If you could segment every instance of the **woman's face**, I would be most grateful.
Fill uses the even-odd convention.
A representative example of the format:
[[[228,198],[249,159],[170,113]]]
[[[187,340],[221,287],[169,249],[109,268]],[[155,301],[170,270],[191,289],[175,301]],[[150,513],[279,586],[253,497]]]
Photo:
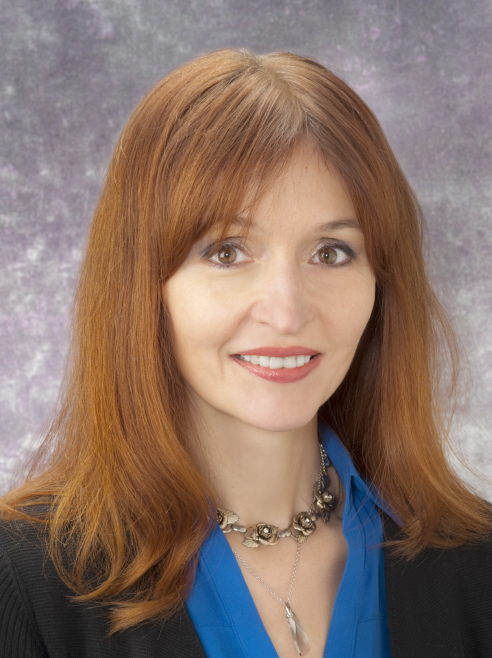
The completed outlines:
[[[194,245],[186,260],[164,286],[164,299],[169,311],[174,352],[197,413],[208,422],[245,424],[270,431],[286,431],[305,426],[316,414],[318,409],[335,391],[346,374],[373,307],[375,292],[375,279],[366,257],[363,234],[359,227],[353,206],[336,174],[322,163],[313,145],[306,139],[296,150],[289,166],[258,204],[251,217],[253,223],[247,235],[241,224],[241,214],[231,228],[227,239],[218,244],[210,233]]]

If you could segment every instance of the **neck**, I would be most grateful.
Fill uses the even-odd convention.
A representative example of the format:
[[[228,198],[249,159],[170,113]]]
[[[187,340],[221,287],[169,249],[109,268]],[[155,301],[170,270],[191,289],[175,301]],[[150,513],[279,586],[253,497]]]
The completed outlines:
[[[320,465],[320,459],[316,417],[303,427],[284,431],[273,431],[254,427],[224,414],[219,423],[216,416],[212,424],[202,417],[199,430],[200,444],[198,458],[203,467],[202,471],[214,491],[216,506],[239,514],[239,523],[248,527],[262,521],[288,528],[294,515],[302,511],[308,511],[311,505],[313,484],[317,481]]]

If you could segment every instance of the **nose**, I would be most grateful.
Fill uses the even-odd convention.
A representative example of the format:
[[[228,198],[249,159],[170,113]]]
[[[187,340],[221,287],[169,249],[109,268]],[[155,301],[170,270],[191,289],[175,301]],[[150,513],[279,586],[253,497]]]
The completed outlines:
[[[258,294],[251,310],[251,316],[254,321],[269,325],[277,335],[296,335],[308,323],[314,318],[315,314],[309,283],[303,276],[300,266],[296,261],[288,262],[275,259],[266,266],[258,283]]]

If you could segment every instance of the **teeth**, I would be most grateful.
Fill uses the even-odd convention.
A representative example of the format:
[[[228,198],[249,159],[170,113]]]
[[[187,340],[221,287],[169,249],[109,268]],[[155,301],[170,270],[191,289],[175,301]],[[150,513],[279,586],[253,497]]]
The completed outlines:
[[[272,369],[291,368],[301,367],[311,359],[310,355],[289,356],[284,358],[252,355],[238,355],[240,359],[245,361],[250,362],[254,365],[260,365],[260,366]]]
[[[292,356],[284,358],[284,367],[287,368],[293,368],[297,367],[297,358],[299,358],[295,356]],[[302,359],[302,366],[304,363],[304,357],[301,356],[300,359]]]

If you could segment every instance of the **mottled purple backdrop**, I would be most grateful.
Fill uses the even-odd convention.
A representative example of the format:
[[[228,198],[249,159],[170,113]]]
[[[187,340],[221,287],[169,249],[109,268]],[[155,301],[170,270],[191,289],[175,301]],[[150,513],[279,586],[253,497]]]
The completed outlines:
[[[429,263],[440,293],[455,320],[466,345],[474,381],[459,430],[463,451],[469,461],[491,478],[492,337],[491,333],[492,283],[491,163],[492,159],[492,0],[166,0],[0,0],[0,142],[0,491],[6,490],[32,440],[32,435],[53,406],[66,356],[68,313],[83,243],[98,193],[100,182],[118,134],[140,97],[166,72],[197,54],[227,46],[244,46],[257,52],[290,50],[316,57],[345,78],[375,110],[423,206],[429,225]],[[492,485],[467,477],[491,499]]]

